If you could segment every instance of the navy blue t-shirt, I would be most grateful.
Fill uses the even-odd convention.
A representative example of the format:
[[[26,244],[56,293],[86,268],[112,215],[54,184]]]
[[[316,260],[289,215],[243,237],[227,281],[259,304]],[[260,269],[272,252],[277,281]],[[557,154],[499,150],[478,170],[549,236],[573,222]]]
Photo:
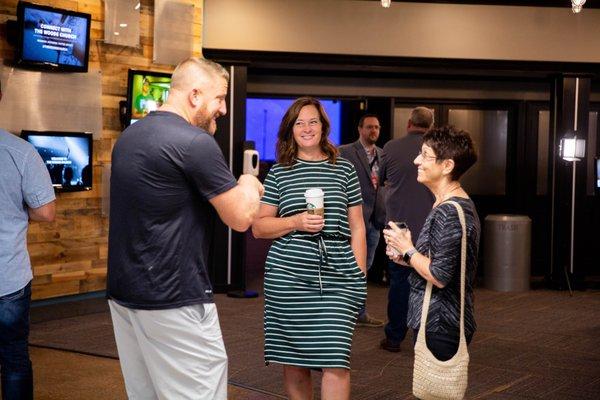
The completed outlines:
[[[216,212],[208,200],[236,186],[236,181],[225,162],[223,155],[214,138],[202,129],[193,126],[175,113],[157,111],[134,123],[123,132],[113,148],[112,158],[107,296],[122,305],[136,309],[166,309],[213,301],[212,289],[207,270],[207,260]]]

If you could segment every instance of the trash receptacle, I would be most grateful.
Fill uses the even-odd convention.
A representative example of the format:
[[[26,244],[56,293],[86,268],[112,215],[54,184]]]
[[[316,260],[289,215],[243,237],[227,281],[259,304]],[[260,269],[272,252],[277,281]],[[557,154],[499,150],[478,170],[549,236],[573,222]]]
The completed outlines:
[[[531,218],[521,215],[489,215],[485,218],[484,237],[484,283],[486,288],[499,291],[527,291],[530,287]]]

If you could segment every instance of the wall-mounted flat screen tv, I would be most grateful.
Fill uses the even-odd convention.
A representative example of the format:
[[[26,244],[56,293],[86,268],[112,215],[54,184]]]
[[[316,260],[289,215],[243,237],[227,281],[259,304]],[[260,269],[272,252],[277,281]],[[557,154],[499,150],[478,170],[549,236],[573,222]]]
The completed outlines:
[[[29,3],[22,1],[18,3],[17,11],[19,31],[18,46],[16,54],[16,65],[26,67],[73,72],[87,72],[88,68],[90,36],[91,15],[83,13]]]
[[[255,148],[259,153],[261,160],[268,161],[274,161],[276,158],[276,150],[277,134],[282,118],[295,99],[275,98],[249,97],[246,101],[246,136],[245,140],[255,142]],[[337,146],[340,144],[341,137],[340,133],[342,101],[338,100],[319,99],[321,102],[331,122],[330,136],[329,137],[332,143]]]
[[[595,173],[595,183],[596,181],[595,188],[596,194],[600,195],[600,157],[595,159],[595,165],[594,163]]]
[[[142,118],[150,112],[159,108],[167,99],[169,92],[171,81],[171,74],[167,73],[135,70],[129,70],[128,76],[127,119],[128,124],[133,123]]]
[[[76,132],[34,131],[23,130],[20,136],[35,147],[49,171],[53,186],[59,191],[83,191],[92,189],[92,142],[92,135],[88,133]]]

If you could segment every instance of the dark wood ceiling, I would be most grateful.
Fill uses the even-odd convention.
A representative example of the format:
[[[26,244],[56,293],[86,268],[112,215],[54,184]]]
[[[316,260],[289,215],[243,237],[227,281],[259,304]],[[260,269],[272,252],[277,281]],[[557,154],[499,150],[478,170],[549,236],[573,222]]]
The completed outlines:
[[[482,0],[478,1],[468,0],[393,0],[391,1],[398,2],[434,3],[451,4],[463,4],[486,5],[524,6],[545,7],[571,7],[571,0]],[[600,8],[600,0],[587,0],[584,6],[584,12],[586,8]],[[374,1],[381,1],[379,0],[371,0]]]

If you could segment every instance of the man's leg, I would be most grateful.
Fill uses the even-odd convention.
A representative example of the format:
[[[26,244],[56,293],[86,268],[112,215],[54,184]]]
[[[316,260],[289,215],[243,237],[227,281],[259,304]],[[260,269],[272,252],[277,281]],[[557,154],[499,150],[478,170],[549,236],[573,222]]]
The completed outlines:
[[[132,323],[134,317],[135,310],[124,307],[109,299],[109,304],[115,337],[121,368],[125,383],[127,395],[129,399],[147,399],[149,400],[158,399],[152,379],[146,366],[142,350],[139,345]]]
[[[367,261],[366,259],[367,265],[367,270],[371,269],[375,256],[380,237],[380,230],[375,227],[370,221],[366,227],[367,233]]]
[[[29,313],[31,294],[31,282],[22,289],[14,293],[0,297],[0,369],[3,399],[17,399],[28,400],[33,398],[33,373],[28,351],[29,317]]]
[[[381,343],[381,347],[389,351],[400,351],[400,343],[404,340],[407,330],[407,324],[408,302],[410,287],[408,281],[408,277],[411,271],[409,267],[404,267],[390,261],[389,268],[390,285],[388,295],[388,322],[385,327],[385,333],[386,337]]]
[[[379,241],[380,235],[379,229],[375,228],[373,224],[370,222],[366,225],[367,253],[367,270],[369,270],[372,266]],[[366,303],[359,311],[357,322],[358,326],[363,326],[378,327],[383,325],[383,321],[370,317],[366,309]]]
[[[164,310],[132,310],[135,314],[132,324],[147,367],[159,399],[204,399],[225,400],[227,396],[227,359],[219,323],[216,305],[209,303]]]

